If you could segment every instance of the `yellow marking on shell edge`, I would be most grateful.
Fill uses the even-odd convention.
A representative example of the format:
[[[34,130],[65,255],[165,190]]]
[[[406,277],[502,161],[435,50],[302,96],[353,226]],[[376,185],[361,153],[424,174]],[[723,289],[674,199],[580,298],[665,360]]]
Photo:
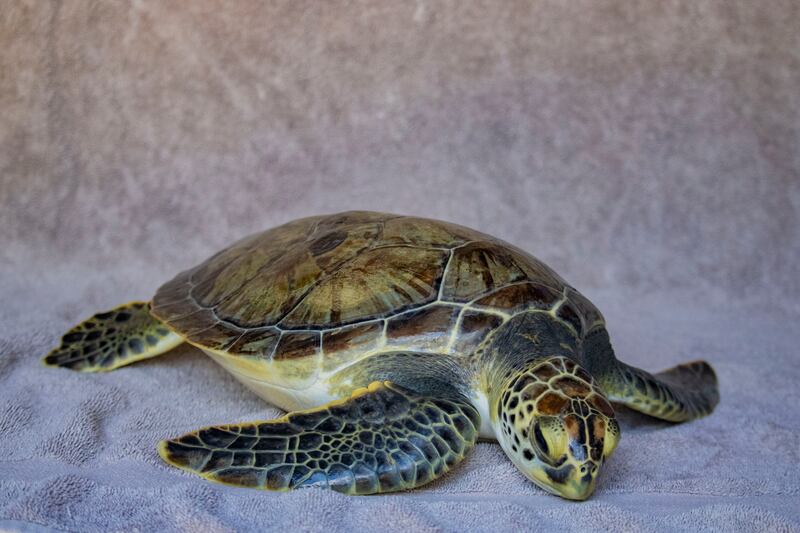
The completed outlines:
[[[381,387],[389,387],[390,383],[389,381],[375,381],[370,383],[367,387],[363,387],[355,389],[351,394],[350,398],[346,399],[338,400],[330,403],[339,405],[346,402],[350,399],[354,399],[369,393],[378,391]]]

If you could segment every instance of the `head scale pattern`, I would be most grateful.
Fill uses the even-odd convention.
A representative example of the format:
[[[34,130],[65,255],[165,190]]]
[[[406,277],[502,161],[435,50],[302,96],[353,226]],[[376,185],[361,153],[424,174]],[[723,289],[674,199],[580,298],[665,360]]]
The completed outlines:
[[[578,500],[588,496],[593,489],[595,477],[602,462],[612,454],[620,435],[619,427],[614,417],[614,411],[590,375],[568,358],[555,356],[541,361],[524,370],[512,374],[496,407],[497,423],[502,433],[500,437],[511,457],[528,477],[544,488],[568,497],[573,493]]]

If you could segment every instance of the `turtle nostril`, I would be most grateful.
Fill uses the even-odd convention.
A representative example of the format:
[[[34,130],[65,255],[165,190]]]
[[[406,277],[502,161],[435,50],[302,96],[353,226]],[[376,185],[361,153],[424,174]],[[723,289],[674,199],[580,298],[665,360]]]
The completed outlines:
[[[591,462],[585,464],[580,467],[580,474],[586,478],[592,477],[596,474],[599,469],[599,465],[595,463]]]

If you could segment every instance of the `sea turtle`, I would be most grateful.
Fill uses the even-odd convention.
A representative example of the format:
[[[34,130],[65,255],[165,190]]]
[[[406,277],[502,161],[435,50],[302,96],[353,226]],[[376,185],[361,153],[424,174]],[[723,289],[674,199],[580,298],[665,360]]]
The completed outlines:
[[[664,420],[685,421],[709,414],[719,400],[714,370],[704,361],[686,363],[654,375],[616,360],[602,316],[595,306],[541,261],[504,241],[464,227],[440,221],[372,212],[348,212],[305,218],[245,238],[161,286],[150,302],[132,302],[93,316],[70,330],[43,362],[80,371],[105,371],[158,355],[184,342],[197,346],[263,399],[290,413],[279,419],[208,427],[158,444],[158,451],[165,462],[217,482],[275,491],[318,485],[349,494],[371,494],[415,488],[443,475],[464,458],[479,438],[497,440],[512,462],[539,487],[565,498],[581,500],[593,493],[599,469],[616,448],[621,433],[609,400]]]

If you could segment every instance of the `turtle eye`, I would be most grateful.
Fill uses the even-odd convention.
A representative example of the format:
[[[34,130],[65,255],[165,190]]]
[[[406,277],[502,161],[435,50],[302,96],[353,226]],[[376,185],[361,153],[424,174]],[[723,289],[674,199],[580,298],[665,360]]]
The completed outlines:
[[[568,443],[567,440],[567,434],[562,421],[559,417],[550,416],[537,417],[533,425],[533,429],[531,437],[531,441],[539,457],[546,462],[551,464],[555,464],[565,455]]]

